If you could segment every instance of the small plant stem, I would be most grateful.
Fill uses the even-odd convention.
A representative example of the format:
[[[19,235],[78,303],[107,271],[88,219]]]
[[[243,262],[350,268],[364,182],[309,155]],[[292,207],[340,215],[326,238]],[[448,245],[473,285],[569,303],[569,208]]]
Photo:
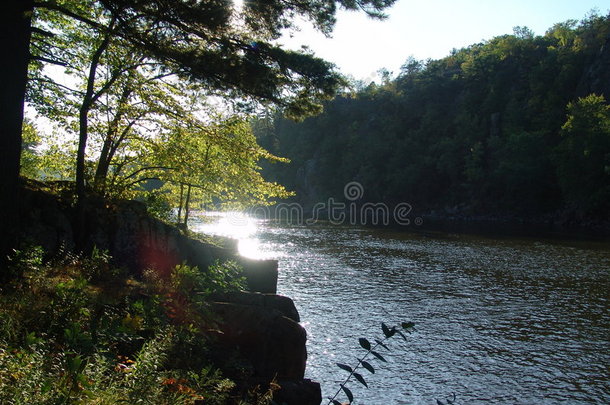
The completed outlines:
[[[382,341],[375,343],[375,345],[371,347],[363,357],[358,359],[358,363],[352,370],[348,376],[344,381],[339,387],[339,388],[332,398],[331,397],[327,405],[331,405],[332,403],[341,392],[343,387],[347,384],[353,375],[355,371],[359,368],[364,360],[382,343],[383,343],[389,339],[389,337],[385,337]]]

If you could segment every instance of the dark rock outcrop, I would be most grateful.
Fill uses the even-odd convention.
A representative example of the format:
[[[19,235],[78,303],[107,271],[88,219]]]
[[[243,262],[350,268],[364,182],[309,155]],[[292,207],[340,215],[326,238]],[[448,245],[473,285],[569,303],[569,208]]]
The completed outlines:
[[[69,250],[74,249],[74,239],[71,220],[72,214],[70,206],[52,194],[39,190],[35,190],[28,188],[21,188],[20,202],[21,200],[20,211],[22,240],[31,243],[41,245],[48,252],[56,253],[62,248]]]
[[[250,361],[254,370],[254,377],[270,381],[275,377],[279,379],[297,380],[303,379],[307,356],[305,348],[306,336],[305,330],[297,323],[286,317],[277,309],[252,305],[244,305],[226,302],[217,302],[212,305],[213,313],[220,317],[219,329],[222,333],[221,343],[232,348],[237,347],[243,356]]]
[[[300,317],[292,299],[284,296],[273,294],[267,294],[243,292],[229,292],[231,293],[216,294],[212,296],[212,300],[216,302],[229,302],[234,304],[250,306],[269,309],[273,311],[278,311],[284,316],[296,322],[300,322]]]
[[[274,394],[275,402],[293,405],[318,405],[321,401],[320,384],[304,379],[307,356],[306,349],[306,333],[303,327],[298,324],[299,316],[291,298],[269,294],[259,294],[239,292],[214,296],[215,301],[212,305],[213,312],[219,316],[219,329],[217,353],[224,354],[236,349],[241,357],[247,360],[252,371],[250,385],[264,385],[274,380],[282,388]]]
[[[579,97],[585,97],[590,94],[594,93],[600,95],[604,95],[607,101],[610,99],[610,35],[606,37],[605,42],[593,59],[581,77],[577,87],[576,94]]]
[[[320,384],[308,379],[297,381],[279,381],[281,388],[274,396],[274,401],[279,404],[300,405],[317,405],[322,402],[322,398]]]

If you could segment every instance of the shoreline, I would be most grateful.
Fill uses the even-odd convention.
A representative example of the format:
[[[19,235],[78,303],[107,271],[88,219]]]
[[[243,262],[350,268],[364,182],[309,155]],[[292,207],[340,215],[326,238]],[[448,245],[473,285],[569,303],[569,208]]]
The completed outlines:
[[[399,223],[395,221],[389,221],[381,223],[370,218],[365,221],[332,221],[328,212],[318,212],[317,219],[312,220],[313,216],[311,212],[306,211],[297,218],[273,215],[257,216],[253,214],[253,218],[268,220],[289,225],[306,226],[314,226],[322,224],[331,224],[337,226],[360,226],[366,228],[420,233],[437,232],[478,235],[488,237],[532,237],[548,239],[610,242],[610,221],[589,219],[576,221],[566,220],[565,216],[554,214],[545,214],[533,217],[520,216],[501,214],[482,214],[478,215],[460,214],[440,214],[434,211],[414,213],[408,216],[406,223]]]

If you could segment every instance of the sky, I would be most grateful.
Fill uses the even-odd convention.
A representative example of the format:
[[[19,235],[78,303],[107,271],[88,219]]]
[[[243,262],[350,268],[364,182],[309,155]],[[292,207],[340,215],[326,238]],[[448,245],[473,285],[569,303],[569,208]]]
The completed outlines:
[[[553,24],[571,19],[582,20],[593,8],[606,15],[610,9],[610,0],[403,0],[399,0],[388,12],[389,18],[383,21],[373,20],[361,13],[340,11],[332,38],[328,38],[306,25],[292,37],[284,37],[280,42],[292,49],[297,49],[306,44],[316,55],[337,65],[342,73],[364,81],[375,79],[377,70],[384,68],[395,74],[410,55],[419,60],[438,59],[448,56],[453,48],[459,49],[500,35],[511,34],[514,26],[526,26],[537,35],[543,35]]]

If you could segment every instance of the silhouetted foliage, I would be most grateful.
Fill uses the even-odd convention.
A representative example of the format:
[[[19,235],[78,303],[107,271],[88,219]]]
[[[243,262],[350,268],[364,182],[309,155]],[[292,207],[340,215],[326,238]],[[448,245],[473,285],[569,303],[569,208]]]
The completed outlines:
[[[413,322],[401,322],[400,325],[389,327],[384,323],[381,324],[381,330],[384,336],[383,340],[375,339],[374,345],[366,338],[359,338],[359,344],[361,348],[365,350],[365,354],[357,358],[357,362],[353,367],[349,365],[340,363],[335,364],[342,370],[349,374],[340,385],[338,390],[332,397],[328,397],[329,400],[328,405],[341,405],[337,398],[342,391],[345,395],[350,405],[354,400],[354,396],[352,392],[346,385],[351,381],[352,377],[368,389],[368,384],[363,375],[357,371],[361,368],[365,369],[371,374],[375,374],[375,368],[370,362],[366,360],[370,356],[382,362],[387,362],[384,356],[380,354],[378,350],[382,348],[389,351],[388,340],[397,335],[402,337],[405,342],[408,342],[404,332],[410,333],[414,326]]]

